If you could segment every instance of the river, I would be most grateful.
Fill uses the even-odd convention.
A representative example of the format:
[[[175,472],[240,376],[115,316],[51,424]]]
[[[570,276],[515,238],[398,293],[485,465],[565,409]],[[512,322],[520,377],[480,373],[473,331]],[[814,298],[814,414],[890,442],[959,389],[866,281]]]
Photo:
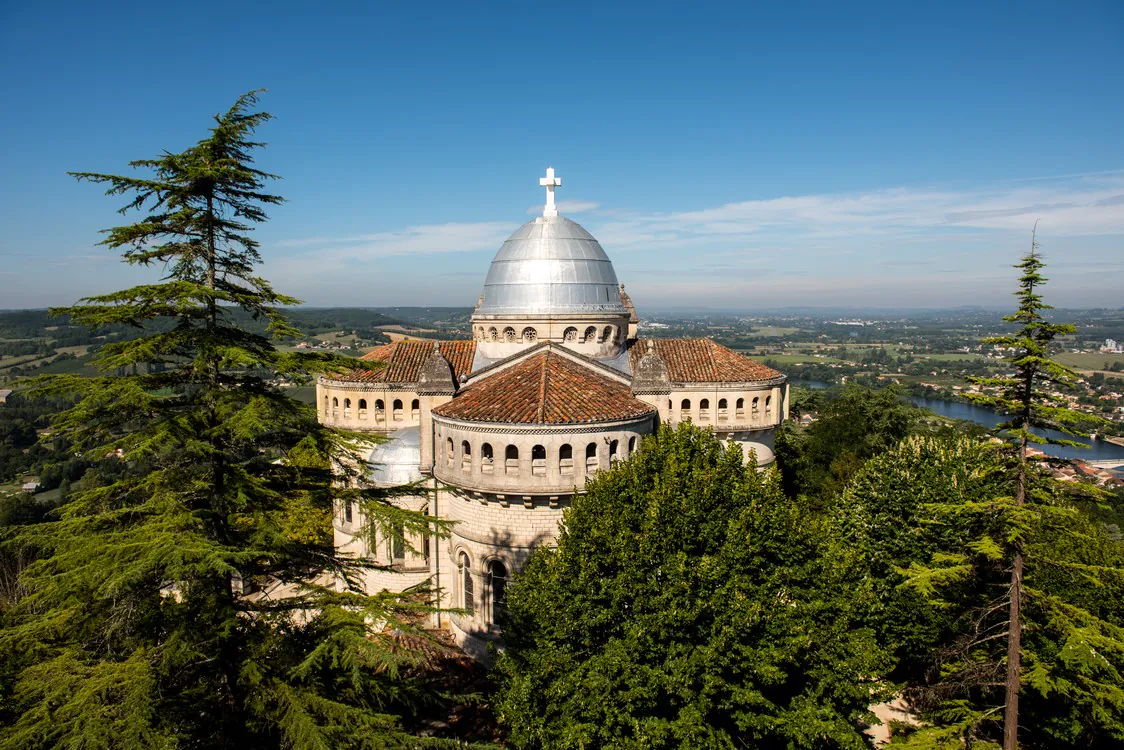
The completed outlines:
[[[1080,458],[1091,460],[1124,459],[1124,446],[1120,446],[1101,440],[1092,440],[1082,437],[1074,437],[1052,430],[1035,430],[1046,437],[1071,440],[1091,446],[1086,449],[1046,444],[1032,446],[1052,456],[1067,458]],[[969,421],[991,428],[1004,421],[1004,417],[987,408],[964,402],[914,396],[910,399],[916,405],[946,417]]]
[[[1049,455],[1064,458],[1082,458],[1088,460],[1124,459],[1124,446],[1120,446],[1101,440],[1091,440],[1087,438],[1069,436],[1053,430],[1037,431],[1047,437],[1072,440],[1090,446],[1086,449],[1046,444],[1033,446]],[[911,400],[915,405],[949,418],[970,421],[991,428],[1004,421],[1004,417],[989,409],[965,402],[913,396]],[[792,380],[793,384],[816,390],[828,388],[828,384],[818,380]]]

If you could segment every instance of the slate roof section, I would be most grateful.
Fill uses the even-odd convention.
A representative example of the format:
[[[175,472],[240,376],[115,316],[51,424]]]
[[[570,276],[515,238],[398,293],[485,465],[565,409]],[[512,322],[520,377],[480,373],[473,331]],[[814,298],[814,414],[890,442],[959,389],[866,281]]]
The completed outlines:
[[[385,363],[384,367],[371,371],[353,371],[336,375],[332,379],[361,382],[406,384],[417,382],[423,366],[433,350],[433,342],[409,340],[389,343],[376,348],[359,358],[364,361]],[[458,380],[470,371],[476,347],[476,340],[439,341],[440,352],[450,364]]]
[[[569,357],[548,349],[463,389],[454,400],[433,409],[435,415],[467,421],[512,424],[541,424],[550,425],[596,423],[639,417],[656,411],[653,407],[633,397],[629,386],[598,374]]]
[[[640,358],[648,351],[648,341],[652,342],[655,351],[666,363],[670,381],[674,383],[721,383],[766,381],[782,377],[782,373],[745,357],[707,338],[687,339],[638,339],[628,352],[634,373]]]

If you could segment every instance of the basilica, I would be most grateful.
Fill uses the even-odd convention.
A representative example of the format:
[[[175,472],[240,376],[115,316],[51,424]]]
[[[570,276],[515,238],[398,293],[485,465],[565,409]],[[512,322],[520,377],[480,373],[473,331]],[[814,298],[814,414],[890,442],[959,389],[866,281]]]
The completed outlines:
[[[395,498],[398,504],[453,522],[450,537],[403,540],[393,533],[372,542],[359,534],[365,518],[348,504],[337,509],[334,522],[335,544],[343,551],[381,563],[363,581],[368,591],[405,590],[427,581],[442,593],[441,606],[459,611],[438,618],[468,653],[481,658],[500,633],[497,623],[508,577],[522,566],[536,546],[553,544],[566,507],[589,479],[634,452],[661,421],[672,425],[688,420],[740,445],[762,468],[773,462],[773,431],[788,415],[787,385],[784,375],[706,339],[641,338],[639,317],[605,250],[582,226],[558,214],[554,194],[561,181],[550,168],[539,184],[547,189],[544,213],[516,230],[494,256],[472,317],[472,338],[453,341],[400,341],[379,347],[362,357],[381,366],[351,375],[319,378],[316,397],[320,420],[326,425],[385,436],[369,455],[371,484],[386,487],[415,483],[417,494]]]

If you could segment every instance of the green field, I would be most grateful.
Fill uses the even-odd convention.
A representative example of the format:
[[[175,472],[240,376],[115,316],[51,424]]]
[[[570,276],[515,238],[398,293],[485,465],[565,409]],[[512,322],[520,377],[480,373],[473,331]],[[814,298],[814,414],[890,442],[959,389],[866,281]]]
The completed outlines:
[[[1104,370],[1106,363],[1110,365],[1117,363],[1124,365],[1124,354],[1096,353],[1083,353],[1064,352],[1056,354],[1055,360],[1063,364],[1081,370]]]
[[[791,327],[767,326],[752,329],[752,335],[764,337],[780,337],[792,335],[800,332],[803,329]]]

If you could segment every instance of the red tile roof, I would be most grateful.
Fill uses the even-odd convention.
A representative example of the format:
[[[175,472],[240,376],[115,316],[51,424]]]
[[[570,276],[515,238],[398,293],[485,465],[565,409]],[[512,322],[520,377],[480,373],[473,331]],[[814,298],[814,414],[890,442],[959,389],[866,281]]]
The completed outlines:
[[[516,424],[570,424],[603,422],[642,416],[655,411],[654,407],[640,401],[632,396],[629,386],[598,374],[587,367],[560,353],[547,350],[483,379],[461,391],[452,401],[434,409],[433,414],[469,421]]]
[[[433,342],[411,340],[394,342],[377,347],[359,358],[364,361],[382,363],[386,366],[370,371],[357,370],[334,376],[335,379],[366,382],[389,383],[416,383],[423,365],[433,350]],[[457,378],[469,372],[473,361],[476,345],[476,340],[456,340],[439,342],[440,352],[450,363]]]
[[[780,372],[745,357],[707,338],[689,339],[638,339],[628,352],[634,372],[639,359],[647,351],[648,341],[653,343],[655,351],[666,363],[670,380],[676,383],[746,382],[771,380],[782,376]]]

